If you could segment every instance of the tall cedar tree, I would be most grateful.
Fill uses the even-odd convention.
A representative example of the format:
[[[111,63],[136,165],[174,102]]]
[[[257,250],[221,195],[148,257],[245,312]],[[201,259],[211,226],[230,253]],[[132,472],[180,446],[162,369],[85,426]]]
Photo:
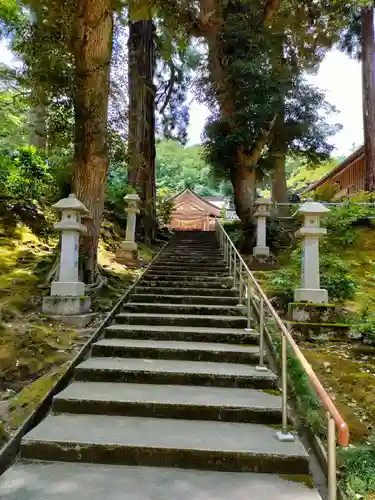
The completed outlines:
[[[129,92],[129,137],[128,141],[129,159],[129,184],[136,189],[142,201],[142,212],[141,223],[146,243],[150,243],[154,237],[156,221],[155,165],[155,88],[153,83],[155,68],[154,26],[152,20],[133,20],[131,10],[130,12],[129,35],[128,44],[129,64],[128,86]]]
[[[375,69],[375,64],[374,60],[375,54],[374,25],[374,7],[364,7],[361,11],[361,42],[362,64],[363,103],[364,144],[365,148],[366,175],[365,182],[365,187],[367,191],[375,191],[375,77],[374,73]]]
[[[84,221],[89,232],[81,241],[84,263],[84,279],[86,283],[95,283],[98,274],[97,257],[97,251],[100,233],[101,220],[104,207],[104,201],[108,168],[108,104],[110,65],[112,47],[113,25],[113,14],[111,6],[111,0],[80,0],[77,4],[77,10],[74,17],[73,32],[73,50],[75,65],[75,86],[74,99],[75,121],[75,140],[73,184],[75,194],[87,207],[91,214],[91,219]]]

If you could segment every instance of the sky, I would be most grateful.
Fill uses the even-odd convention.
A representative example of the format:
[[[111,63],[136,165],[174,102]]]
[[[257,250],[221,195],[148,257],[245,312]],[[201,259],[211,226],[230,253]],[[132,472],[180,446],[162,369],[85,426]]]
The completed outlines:
[[[348,155],[353,149],[353,145],[360,147],[363,143],[362,102],[362,87],[361,64],[357,61],[351,59],[346,55],[336,50],[331,50],[322,63],[316,75],[308,75],[308,80],[326,92],[326,99],[337,108],[338,112],[327,120],[332,123],[340,123],[343,127],[341,131],[331,138],[330,143],[335,146],[334,156]],[[191,118],[189,128],[189,144],[198,144],[209,112],[203,104],[192,102],[190,109]]]
[[[336,146],[333,155],[337,156],[346,155],[353,151],[353,147],[360,147],[363,143],[362,102],[362,86],[361,63],[336,50],[332,50],[327,55],[316,75],[308,75],[308,80],[320,88],[326,91],[327,100],[338,109],[338,113],[328,118],[331,123],[339,123],[343,126],[342,130],[330,139],[330,143]],[[190,122],[188,130],[189,145],[199,144],[204,125],[209,113],[206,106],[193,101],[190,106]],[[3,42],[0,42],[0,62],[11,64],[12,55]]]

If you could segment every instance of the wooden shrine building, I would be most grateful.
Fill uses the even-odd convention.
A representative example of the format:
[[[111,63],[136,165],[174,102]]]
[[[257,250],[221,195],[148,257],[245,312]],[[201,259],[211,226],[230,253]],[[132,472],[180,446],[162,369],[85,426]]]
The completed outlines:
[[[365,158],[364,147],[362,146],[353,153],[319,180],[313,183],[301,193],[304,195],[317,189],[329,186],[334,187],[336,192],[333,197],[333,200],[341,200],[349,197],[361,191],[365,191]]]
[[[175,230],[208,231],[215,231],[215,217],[220,217],[221,208],[218,206],[198,195],[189,189],[188,188],[168,200],[173,202],[172,218],[168,228]]]

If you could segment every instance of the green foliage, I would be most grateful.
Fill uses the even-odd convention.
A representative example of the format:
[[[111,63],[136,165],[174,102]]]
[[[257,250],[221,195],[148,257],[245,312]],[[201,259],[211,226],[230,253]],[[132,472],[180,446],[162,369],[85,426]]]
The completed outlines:
[[[20,146],[23,146],[27,144],[27,130],[28,122],[27,115],[28,105],[27,100],[11,91],[2,91],[0,94],[0,149],[3,149],[11,151]]]
[[[335,253],[333,254],[325,254],[321,255],[320,267],[321,269],[321,286],[328,290],[329,297],[333,300],[345,300],[354,298],[357,287],[357,282],[349,273],[346,263]],[[294,289],[298,288],[300,282],[301,252],[301,248],[299,247],[293,251],[290,258],[289,264],[276,272],[269,282],[270,288],[274,291],[283,295],[285,300],[289,301],[293,300],[293,295]]]
[[[339,462],[342,475],[340,482],[342,488],[348,499],[363,498],[359,495],[366,495],[375,491],[375,438],[373,435],[367,444],[356,446],[351,446],[346,449],[339,449]]]
[[[352,328],[353,332],[361,334],[363,339],[370,341],[371,343],[375,343],[375,316],[370,315],[368,311],[364,311],[353,323]]]
[[[183,147],[177,141],[168,140],[157,143],[156,162],[156,168],[157,190],[166,190],[171,195],[176,194],[184,189],[188,188],[193,190],[198,194],[202,196],[219,195],[228,194],[228,183],[216,181],[210,174],[210,166],[203,160],[200,146]]]
[[[341,206],[335,207],[330,207],[330,212],[324,223],[327,229],[328,237],[323,240],[322,245],[323,251],[328,251],[333,253],[337,253],[337,248],[347,247],[355,243],[356,234],[354,226],[362,219],[373,215],[373,193],[364,193],[351,198],[350,202],[345,203]],[[362,205],[358,203],[363,203]]]
[[[53,182],[52,176],[46,163],[37,152],[35,148],[30,147],[21,148],[10,156],[9,172],[5,184],[8,195],[17,200],[25,200],[32,201],[41,200],[52,186]]]
[[[156,207],[157,217],[158,219],[162,225],[166,225],[170,223],[171,221],[172,214],[173,208],[173,201],[171,201],[162,196],[159,196],[156,203]]]
[[[331,159],[327,161],[315,163],[310,161],[303,156],[299,158],[295,157],[287,161],[287,167],[291,162],[290,170],[290,174],[287,181],[288,187],[294,191],[301,191],[312,183],[320,179],[339,164],[337,159]]]
[[[287,354],[287,361],[288,373],[294,394],[296,398],[300,417],[303,423],[309,427],[315,433],[320,436],[325,436],[325,422],[324,415],[322,411],[322,407],[315,391],[311,385],[309,378],[298,359],[294,355],[292,349],[288,345]],[[281,342],[278,335],[273,335],[273,341],[280,361],[281,359]],[[268,326],[271,331],[277,332],[270,322]]]
[[[356,290],[358,285],[356,279],[349,274],[347,264],[337,255],[328,254],[322,255],[321,262],[321,286],[328,290],[328,294],[331,299],[344,300],[352,299],[355,295]]]

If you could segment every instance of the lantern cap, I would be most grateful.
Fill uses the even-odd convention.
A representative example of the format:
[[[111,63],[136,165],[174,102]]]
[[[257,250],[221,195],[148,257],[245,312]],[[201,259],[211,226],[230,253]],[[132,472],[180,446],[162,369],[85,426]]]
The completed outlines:
[[[51,207],[53,210],[58,211],[72,210],[78,212],[82,214],[90,214],[89,210],[85,207],[85,205],[78,200],[75,194],[71,194],[66,198],[64,198],[60,200]]]
[[[331,211],[321,203],[312,201],[307,201],[299,208],[298,213],[305,215],[323,215]]]

